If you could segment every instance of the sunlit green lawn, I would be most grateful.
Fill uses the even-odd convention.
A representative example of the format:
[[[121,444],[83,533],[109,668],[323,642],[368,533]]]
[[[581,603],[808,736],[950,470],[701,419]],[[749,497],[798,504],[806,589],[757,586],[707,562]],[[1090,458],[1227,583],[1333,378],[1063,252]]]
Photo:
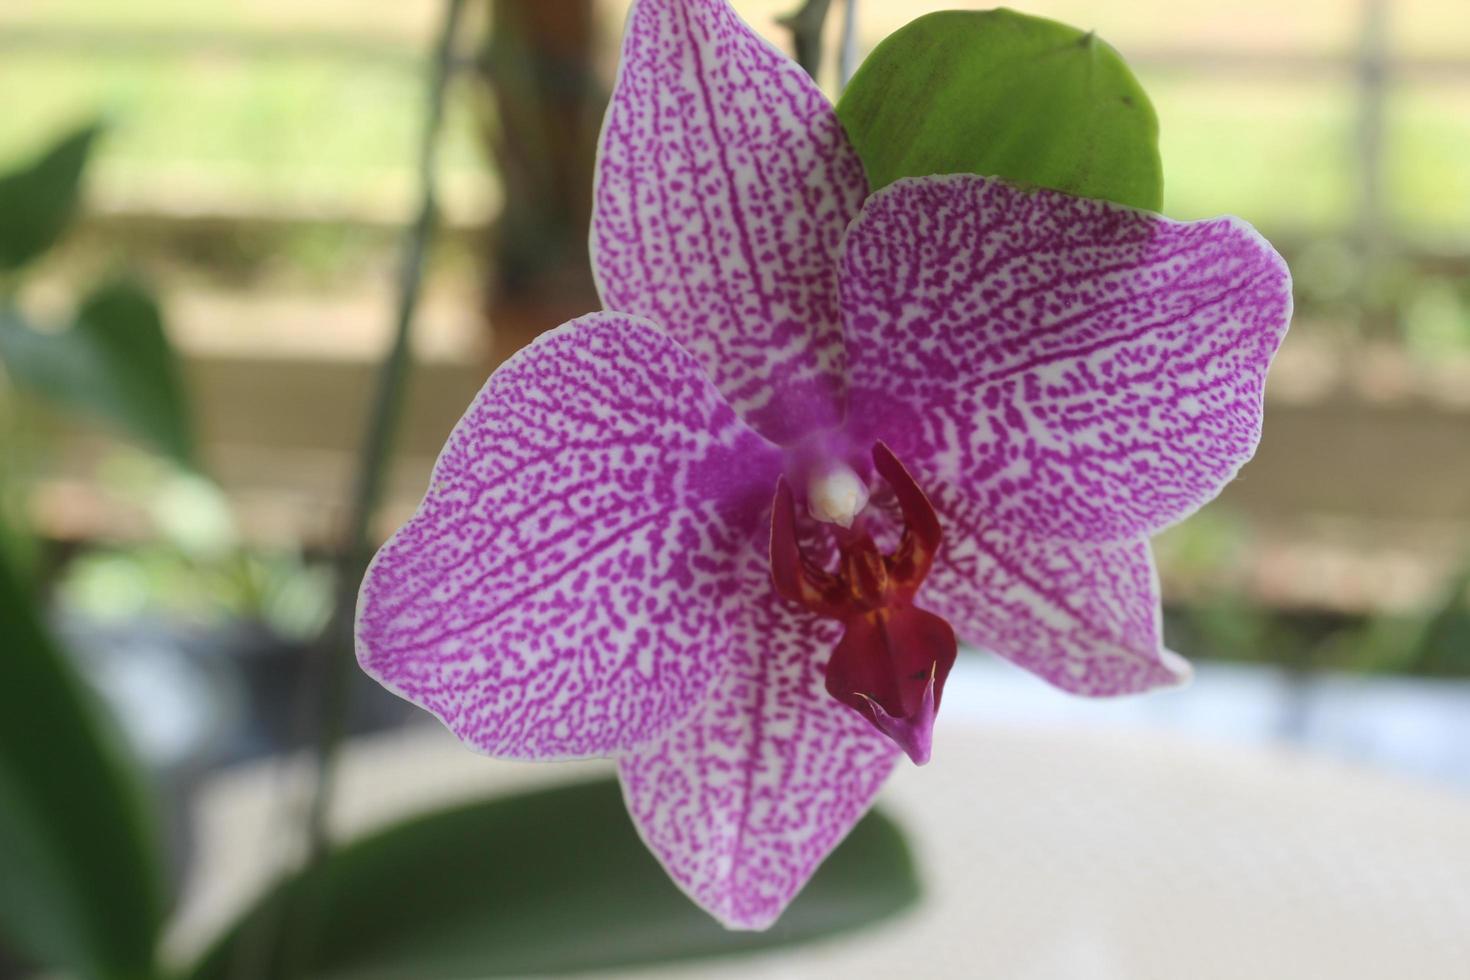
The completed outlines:
[[[0,61],[0,91],[26,93],[24,98],[10,100],[0,119],[0,159],[38,145],[63,126],[102,112],[114,123],[98,160],[97,183],[107,197],[152,200],[178,195],[177,207],[188,208],[190,196],[243,211],[261,205],[352,210],[398,196],[406,189],[418,121],[421,84],[414,60],[316,59],[291,55],[250,60],[212,54],[74,56],[64,53],[35,50],[7,53]],[[453,140],[445,155],[448,167],[468,171],[479,165],[470,112],[456,113]]]
[[[351,6],[329,1],[289,15],[287,5],[190,4],[167,0],[114,4],[100,0],[57,0],[0,15],[0,40],[25,30],[30,41],[0,48],[0,90],[9,94],[0,121],[0,160],[20,154],[70,122],[104,111],[116,122],[97,169],[98,188],[110,199],[167,200],[187,209],[192,198],[241,210],[267,206],[350,212],[399,201],[408,188],[420,88],[416,52],[421,26],[432,19],[434,4],[420,0],[402,5],[388,19],[354,17]],[[1270,230],[1324,234],[1352,226],[1358,176],[1354,146],[1355,97],[1350,77],[1262,77],[1142,70],[1160,114],[1168,212],[1182,218],[1233,211]],[[1392,97],[1386,154],[1391,212],[1405,235],[1470,236],[1470,85],[1470,80],[1403,87]],[[459,99],[445,162],[451,174],[471,181],[482,169],[473,99]],[[304,29],[317,46],[303,53],[261,53],[249,44],[263,38],[300,38]],[[232,54],[226,46],[169,48],[160,38],[186,39],[199,33],[246,41],[242,53]],[[1158,37],[1133,10],[1118,28],[1140,34],[1139,46],[1157,51]],[[65,43],[68,31],[114,33],[118,43],[89,47]],[[1351,38],[1352,4],[1343,6],[1334,38]]]

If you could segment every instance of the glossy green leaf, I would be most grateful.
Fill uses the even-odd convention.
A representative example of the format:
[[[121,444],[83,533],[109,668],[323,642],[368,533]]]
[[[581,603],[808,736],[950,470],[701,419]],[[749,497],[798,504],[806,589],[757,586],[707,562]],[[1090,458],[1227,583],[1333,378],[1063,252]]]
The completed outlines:
[[[163,915],[163,889],[154,836],[136,774],[120,750],[116,736],[100,723],[88,694],[38,622],[30,595],[7,562],[0,561],[0,816],[0,935],[35,962],[89,978],[139,980],[153,975],[153,957]]]
[[[916,899],[917,887],[909,853],[897,826],[878,813],[871,814],[854,829],[774,927],[765,933],[726,931],[678,891],[645,848],[630,823],[616,781],[607,780],[536,792],[428,815],[354,843],[335,853],[317,873],[272,893],[208,955],[193,975],[194,980],[218,980],[245,975],[262,980],[296,974],[324,980],[445,980],[489,976],[561,974],[723,955],[800,942],[867,925],[901,911]],[[258,958],[264,949],[294,950],[293,966]],[[281,942],[281,928],[297,929]]]
[[[1162,177],[1156,116],[1150,102],[1120,55],[1096,36],[1053,21],[1001,9],[990,11],[945,11],[918,18],[883,41],[864,62],[839,101],[837,111],[864,164],[874,191],[902,177],[947,173],[975,173],[1152,210],[1162,207]]]
[[[31,328],[17,314],[0,311],[0,361],[16,383],[63,407],[97,415],[144,444],[184,464],[194,465],[195,447],[179,364],[165,333],[160,310],[149,292],[135,283],[120,280],[97,289],[83,303],[70,326],[54,332]]]
[[[83,172],[100,127],[94,123],[72,132],[29,164],[0,176],[0,270],[16,269],[39,256],[52,246],[70,222],[78,207]]]

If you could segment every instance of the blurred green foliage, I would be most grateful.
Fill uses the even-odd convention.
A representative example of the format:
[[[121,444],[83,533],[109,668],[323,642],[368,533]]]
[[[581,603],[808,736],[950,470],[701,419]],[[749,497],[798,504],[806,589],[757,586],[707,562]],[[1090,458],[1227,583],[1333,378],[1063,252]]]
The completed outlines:
[[[196,449],[178,360],[165,334],[161,310],[150,292],[136,282],[116,279],[92,290],[82,301],[70,324],[60,329],[41,330],[30,326],[17,311],[0,308],[0,359],[11,379],[37,396],[65,408],[94,415],[185,467],[197,466]]]
[[[157,835],[136,770],[123,753],[120,739],[101,723],[95,705],[36,617],[34,595],[0,555],[0,623],[4,623],[4,655],[0,657],[0,853],[5,856],[4,874],[0,874],[0,934],[37,962],[65,968],[82,977],[103,980],[144,980],[154,975],[154,950],[165,908]]]
[[[1204,602],[1174,607],[1166,611],[1166,632],[1172,644],[1199,658],[1275,665],[1297,672],[1387,673],[1443,679],[1470,679],[1470,591],[1459,578],[1460,590],[1446,595],[1438,606],[1424,613],[1363,615],[1273,609],[1238,593],[1226,593]]]
[[[106,624],[140,618],[218,628],[234,622],[259,623],[286,640],[306,641],[325,625],[332,599],[332,575],[324,560],[313,562],[295,548],[249,548],[242,538],[229,498],[211,480],[132,451],[120,450],[97,466],[97,487],[111,503],[143,514],[155,537],[136,545],[93,545],[71,559],[60,572],[55,591],[65,607],[86,619]]]
[[[166,904],[157,833],[135,766],[41,623],[38,597],[14,557],[24,529],[7,531],[0,553],[0,614],[6,653],[0,660],[0,850],[7,858],[0,884],[0,933],[35,962],[99,980],[146,980],[156,975],[155,952]],[[116,282],[96,289],[83,301],[72,325],[54,333],[34,330],[15,301],[20,274],[29,271],[62,236],[79,207],[84,171],[99,127],[89,125],[66,136],[36,158],[0,176],[0,269],[10,274],[0,305],[0,363],[10,381],[56,403],[104,416],[181,462],[193,459],[187,412],[156,302],[140,287]],[[12,529],[24,507],[7,507],[0,522]],[[16,490],[4,486],[7,505]]]
[[[136,282],[116,280],[93,289],[81,302],[70,323],[58,329],[38,329],[15,302],[19,277],[30,270],[62,236],[79,208],[85,170],[99,127],[93,123],[66,135],[37,157],[0,176],[0,269],[11,273],[10,290],[0,297],[0,362],[10,382],[62,407],[94,414],[186,467],[196,463],[191,424],[176,356],[166,336],[159,307],[149,291]]]
[[[1358,655],[1354,667],[1361,669],[1385,669],[1437,677],[1470,678],[1470,558],[1447,585],[1438,603],[1426,614],[1419,616],[1385,617],[1370,622],[1355,636],[1352,648]]]
[[[1271,606],[1261,602],[1241,573],[1264,542],[1244,523],[1218,507],[1209,507],[1155,539],[1155,553],[1191,598],[1174,602],[1165,609],[1165,632],[1170,646],[1200,658],[1275,665],[1299,672],[1395,673],[1428,677],[1470,678],[1470,554],[1437,599],[1418,611],[1362,613]]]
[[[82,177],[93,143],[101,130],[97,125],[87,125],[64,138],[44,152],[39,158],[0,177],[0,271],[13,271],[36,259],[53,245],[71,222],[79,205]]]

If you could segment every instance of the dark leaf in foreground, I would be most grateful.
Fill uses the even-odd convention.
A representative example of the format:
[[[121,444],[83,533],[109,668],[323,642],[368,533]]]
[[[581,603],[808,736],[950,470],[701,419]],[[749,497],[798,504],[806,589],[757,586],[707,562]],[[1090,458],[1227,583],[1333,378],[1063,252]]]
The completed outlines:
[[[899,829],[881,813],[870,813],[838,848],[774,927],[765,933],[726,931],[679,891],[645,848],[630,825],[616,781],[607,780],[530,793],[426,815],[355,842],[334,853],[313,877],[296,879],[268,895],[209,953],[192,976],[197,980],[236,976],[281,977],[291,971],[323,980],[414,977],[418,980],[575,972],[725,955],[801,942],[864,926],[896,914],[914,902],[919,892],[910,855]],[[249,962],[249,974],[233,973],[262,949],[284,949],[298,958],[289,971],[280,963]],[[292,931],[278,943],[281,928]]]

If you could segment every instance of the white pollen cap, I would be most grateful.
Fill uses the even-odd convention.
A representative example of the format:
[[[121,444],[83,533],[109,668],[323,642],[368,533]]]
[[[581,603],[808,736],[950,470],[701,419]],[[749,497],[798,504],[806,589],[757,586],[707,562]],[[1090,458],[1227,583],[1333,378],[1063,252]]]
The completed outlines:
[[[808,511],[814,519],[848,528],[868,503],[869,493],[866,484],[851,468],[840,462],[826,468],[812,478],[808,486]]]

